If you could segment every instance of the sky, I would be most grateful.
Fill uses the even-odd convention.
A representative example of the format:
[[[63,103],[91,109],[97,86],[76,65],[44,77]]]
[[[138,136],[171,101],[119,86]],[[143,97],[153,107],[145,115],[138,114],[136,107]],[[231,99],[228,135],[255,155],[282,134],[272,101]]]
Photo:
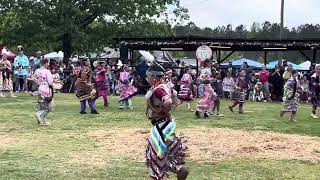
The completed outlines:
[[[189,10],[190,20],[200,27],[215,27],[230,24],[234,27],[241,24],[246,25],[247,29],[255,22],[262,23],[265,21],[269,21],[273,23],[280,23],[280,14],[281,0],[180,0],[181,5]],[[320,23],[320,0],[285,0],[284,26],[291,28],[296,27],[302,24],[310,23],[315,24]]]

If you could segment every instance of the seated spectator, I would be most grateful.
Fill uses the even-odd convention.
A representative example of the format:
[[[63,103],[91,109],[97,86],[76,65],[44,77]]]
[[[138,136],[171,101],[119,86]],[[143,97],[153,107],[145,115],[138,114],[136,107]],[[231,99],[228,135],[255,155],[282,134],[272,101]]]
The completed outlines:
[[[255,101],[259,102],[263,101],[264,97],[264,94],[262,90],[262,84],[263,83],[259,82],[254,86],[254,89],[250,96],[251,101],[257,102]]]
[[[305,103],[308,102],[309,96],[309,84],[308,75],[304,74],[306,75],[303,75],[303,77],[301,81],[301,85],[302,93],[300,97],[300,101]]]

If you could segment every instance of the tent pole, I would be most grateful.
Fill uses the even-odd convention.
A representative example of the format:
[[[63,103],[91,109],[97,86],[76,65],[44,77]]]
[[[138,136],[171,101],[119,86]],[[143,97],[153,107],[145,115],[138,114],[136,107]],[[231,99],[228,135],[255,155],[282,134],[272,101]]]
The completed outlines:
[[[267,63],[267,51],[264,51],[264,64],[266,67]]]
[[[313,56],[312,63],[315,64],[316,63],[316,59],[317,49],[314,48],[313,51]]]

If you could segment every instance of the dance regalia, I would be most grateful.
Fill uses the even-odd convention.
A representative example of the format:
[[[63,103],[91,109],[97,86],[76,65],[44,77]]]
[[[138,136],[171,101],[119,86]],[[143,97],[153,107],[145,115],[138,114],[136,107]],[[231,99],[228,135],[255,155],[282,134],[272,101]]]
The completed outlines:
[[[245,102],[246,94],[246,90],[248,89],[248,85],[244,78],[240,76],[237,79],[236,83],[236,87],[234,89],[231,94],[231,99],[235,101],[240,103],[244,103]]]
[[[49,69],[44,68],[40,68],[35,71],[34,76],[35,81],[38,86],[38,91],[37,110],[36,114],[39,123],[42,121],[44,125],[47,125],[47,117],[49,113],[53,111],[53,87],[52,89],[53,78],[51,73]]]
[[[103,97],[108,95],[108,85],[107,81],[108,82],[106,78],[106,72],[107,70],[103,67],[99,65],[95,70],[96,74],[96,85],[97,95],[98,97],[102,96]]]
[[[90,68],[87,66],[83,66],[82,68],[80,67],[76,68],[75,71],[77,78],[75,85],[76,96],[78,97],[80,101],[91,99],[92,99],[95,94],[95,89],[94,91],[93,87],[90,82]]]
[[[12,68],[11,64],[9,60],[0,60],[0,91],[13,91],[12,73]]]
[[[286,83],[284,87],[283,107],[283,112],[297,112],[299,105],[298,100],[299,98],[298,87],[299,89],[297,81],[293,78],[291,77]]]
[[[217,97],[217,96],[210,84],[204,84],[204,90],[203,95],[199,101],[198,103],[197,110],[198,112],[205,113],[207,112],[214,107],[214,102]]]
[[[313,107],[314,111],[315,110],[320,106],[320,76],[315,73],[311,76],[310,85],[310,92],[311,100]]]
[[[186,73],[187,74],[184,74],[180,82],[179,81],[180,86],[180,90],[178,94],[178,98],[179,100],[188,102],[193,100],[192,91],[192,78],[190,74]]]
[[[182,142],[182,139],[178,138],[175,133],[176,124],[173,119],[171,112],[164,112],[162,108],[163,103],[166,99],[170,98],[174,98],[170,90],[166,84],[161,84],[155,87],[152,87],[146,95],[147,107],[147,115],[151,121],[153,127],[150,132],[146,153],[146,162],[148,169],[150,177],[154,179],[165,179],[170,173],[178,173],[183,166],[184,162],[186,147]]]
[[[132,84],[130,81],[130,76],[129,72],[124,71],[120,73],[120,79],[119,77],[120,84],[119,82],[118,88],[117,88],[120,94],[120,98],[119,102],[125,102],[127,101],[137,94],[137,90]]]

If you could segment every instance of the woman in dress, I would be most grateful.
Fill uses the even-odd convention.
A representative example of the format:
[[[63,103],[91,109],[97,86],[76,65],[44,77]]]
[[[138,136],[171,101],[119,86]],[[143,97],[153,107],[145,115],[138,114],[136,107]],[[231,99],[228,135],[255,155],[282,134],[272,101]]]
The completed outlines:
[[[171,90],[166,84],[164,80],[164,70],[162,66],[156,64],[151,66],[147,72],[147,79],[151,87],[146,95],[147,107],[147,115],[153,126],[150,132],[146,153],[146,164],[148,168],[149,174],[152,179],[162,180],[171,173],[177,174],[177,180],[185,180],[188,174],[188,170],[184,165],[185,152],[187,148],[183,143],[181,138],[177,137],[175,132],[176,124],[172,116],[171,112],[174,105]]]
[[[107,75],[107,70],[105,61],[99,61],[97,66],[95,70],[96,74],[95,78],[96,84],[96,88],[97,92],[96,96],[94,100],[95,102],[99,97],[103,97],[104,105],[106,107],[108,107],[108,88],[109,90],[108,84]]]
[[[280,113],[280,116],[283,117],[285,113],[289,112],[290,114],[291,112],[290,121],[294,123],[296,122],[296,121],[295,117],[298,110],[299,104],[298,102],[299,98],[299,85],[297,80],[298,74],[299,73],[295,70],[292,70],[291,72],[291,76],[287,81],[284,87],[283,107],[283,109]]]
[[[53,77],[51,71],[47,69],[49,65],[49,60],[47,59],[42,59],[41,62],[41,67],[34,72],[33,79],[36,84],[37,84],[38,88],[38,92],[37,109],[35,116],[36,116],[38,123],[48,127],[49,124],[47,118],[48,118],[48,114],[53,111],[53,97],[54,93],[52,85],[53,83]]]
[[[80,67],[75,68],[75,70],[74,74],[76,75],[77,79],[75,83],[75,88],[76,96],[79,98],[81,107],[80,114],[87,114],[86,111],[86,103],[88,102],[89,105],[91,110],[91,114],[100,114],[96,111],[95,104],[95,103],[93,99],[95,96],[96,92],[92,85],[90,80],[91,78],[91,74],[90,65],[88,61],[86,60],[84,60],[83,65]]]

